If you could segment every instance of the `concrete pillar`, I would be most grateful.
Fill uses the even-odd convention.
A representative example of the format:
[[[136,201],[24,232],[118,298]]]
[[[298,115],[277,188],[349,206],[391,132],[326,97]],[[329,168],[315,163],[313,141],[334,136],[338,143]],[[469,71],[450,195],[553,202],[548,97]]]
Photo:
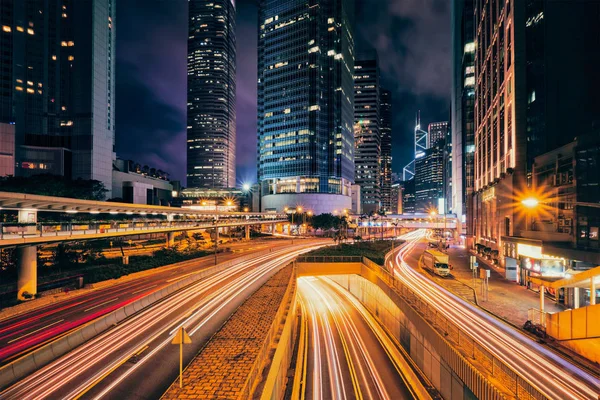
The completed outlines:
[[[250,240],[250,227],[251,226],[247,225],[245,227],[245,240]]]
[[[574,287],[573,289],[574,297],[574,303],[573,308],[575,308],[576,309],[580,307],[580,292],[578,287]]]
[[[591,280],[590,287],[590,305],[595,305],[596,303],[596,287],[594,279],[594,277],[591,277],[590,282]]]
[[[166,238],[166,244],[167,248],[170,248],[174,246],[175,244],[175,232],[168,232]]]
[[[545,315],[544,311],[545,311],[544,303],[545,297],[544,290],[544,286],[540,285],[539,289],[540,299],[540,324],[545,327]]]
[[[26,300],[23,294],[26,292],[31,295],[35,295],[37,292],[37,246],[32,246],[17,247],[18,276],[18,292],[17,296],[18,300]]]

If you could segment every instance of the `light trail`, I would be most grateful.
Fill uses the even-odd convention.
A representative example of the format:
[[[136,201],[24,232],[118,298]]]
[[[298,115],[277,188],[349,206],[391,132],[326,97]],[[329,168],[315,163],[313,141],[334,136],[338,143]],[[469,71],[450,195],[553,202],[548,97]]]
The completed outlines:
[[[410,267],[406,261],[406,257],[415,247],[417,242],[425,236],[425,232],[420,230],[407,237],[408,243],[396,253],[394,271],[399,280],[436,310],[442,313],[486,350],[499,360],[509,366],[534,387],[550,399],[584,399],[597,400],[600,392],[600,381],[595,377],[498,320],[446,290]]]
[[[399,369],[374,331],[370,333],[371,327],[370,322],[377,323],[361,304],[350,300],[352,296],[348,292],[348,297],[342,294],[343,290],[326,278],[305,277],[298,280],[298,286],[302,304],[310,321],[309,325],[312,332],[312,393],[306,393],[315,400],[328,399],[345,399],[350,398],[363,399],[380,399],[387,400],[405,398],[412,398]],[[325,366],[327,366],[331,393],[323,393]],[[321,346],[326,348],[326,359],[322,358]],[[340,347],[346,359],[340,359],[341,352],[335,348]],[[344,388],[353,388],[352,397]],[[347,366],[347,372],[343,367]]]
[[[211,317],[233,297],[277,267],[289,262],[297,255],[314,247],[298,246],[293,250],[287,249],[278,251],[246,261],[193,284],[175,293],[168,298],[149,307],[106,332],[98,336],[9,388],[0,395],[4,399],[32,399],[57,397],[59,391],[71,390],[66,394],[60,395],[61,398],[74,398],[102,380],[112,368],[121,362],[128,359],[149,343],[163,335],[165,339],[141,360],[102,391],[98,398],[106,394],[163,347],[172,339],[169,331],[185,322],[187,328],[194,333],[195,323],[203,323]],[[238,274],[242,275],[230,282],[231,278]],[[198,312],[197,308],[205,311]]]

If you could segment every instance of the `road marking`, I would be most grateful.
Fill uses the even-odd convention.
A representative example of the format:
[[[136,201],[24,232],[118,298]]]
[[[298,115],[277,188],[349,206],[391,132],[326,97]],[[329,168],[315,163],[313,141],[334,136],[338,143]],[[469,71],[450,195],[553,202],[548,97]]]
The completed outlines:
[[[138,290],[134,292],[132,292],[132,294],[136,294],[138,293],[154,287],[158,286],[158,284],[155,284],[155,285]]]
[[[147,349],[150,347],[147,345],[141,349],[136,353],[135,352],[135,356],[139,356],[142,353]]]
[[[114,301],[118,299],[118,297],[112,299],[99,304],[92,307],[84,310],[84,312],[86,312],[90,310],[94,309],[101,306]]]
[[[83,396],[99,383],[131,358],[131,355],[128,355],[99,377],[90,385],[72,399],[75,400],[79,399]]]
[[[31,335],[35,333],[45,329],[49,327],[57,324],[65,320],[63,319],[56,321],[48,325],[33,331],[14,339],[10,341],[8,341],[8,344],[12,343],[19,340],[23,338]]]

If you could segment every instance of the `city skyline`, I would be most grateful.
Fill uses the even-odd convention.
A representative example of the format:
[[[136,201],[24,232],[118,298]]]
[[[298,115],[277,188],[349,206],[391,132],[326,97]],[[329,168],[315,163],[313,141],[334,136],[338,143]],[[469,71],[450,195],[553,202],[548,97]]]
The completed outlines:
[[[116,135],[116,150],[121,157],[157,167],[170,173],[172,178],[185,181],[186,116],[187,20],[187,1],[156,2],[150,7],[138,8],[130,1],[119,1],[116,6],[121,23],[117,37],[117,68],[116,89],[120,100],[117,104]],[[357,49],[373,48],[388,55],[382,62],[382,82],[392,92],[394,113],[392,123],[393,141],[398,144],[412,140],[415,112],[420,108],[424,124],[437,120],[446,120],[449,114],[450,72],[450,40],[439,32],[428,32],[424,25],[428,23],[449,27],[450,6],[442,1],[432,1],[424,5],[411,2],[404,4],[388,3],[387,8],[373,7],[377,0],[364,0],[356,3],[357,26],[355,37]],[[235,3],[238,10],[237,28],[238,50],[237,130],[237,182],[256,181],[256,84],[257,8],[251,1],[239,0]],[[411,156],[406,146],[393,145],[393,172],[400,172]],[[366,16],[363,10],[375,8],[378,15]],[[433,81],[427,79],[427,71],[437,71]],[[409,35],[419,35],[419,43],[409,40]],[[425,51],[422,42],[437,50],[432,52]],[[145,30],[149,23],[153,28],[150,34]],[[401,23],[405,29],[394,29]],[[134,110],[130,105],[134,103],[139,104]]]

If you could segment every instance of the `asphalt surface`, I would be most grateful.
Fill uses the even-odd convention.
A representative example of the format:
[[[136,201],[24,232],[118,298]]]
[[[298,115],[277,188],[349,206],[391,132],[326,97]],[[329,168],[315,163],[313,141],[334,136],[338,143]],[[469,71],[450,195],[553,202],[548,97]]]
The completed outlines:
[[[81,295],[65,296],[64,300],[12,317],[0,321],[0,366],[7,363],[71,330],[162,288],[180,277],[196,272],[214,265],[214,255],[184,262],[182,266],[170,268],[160,268],[139,279],[127,281],[106,287],[97,289]],[[236,253],[222,253],[218,255],[218,262],[227,261],[254,252],[258,252],[270,248],[276,249],[290,244],[288,240],[249,242],[236,246],[227,246],[235,249]]]
[[[305,397],[316,400],[327,399],[413,399],[412,394],[404,380],[401,368],[394,361],[394,357],[401,357],[390,343],[385,341],[385,333],[379,327],[379,335],[375,333],[379,324],[373,317],[353,296],[331,281],[326,278],[306,277],[299,279],[298,284],[304,311],[308,320],[308,343]]]
[[[275,250],[271,253],[238,264],[222,272],[195,283],[150,306],[2,392],[0,399],[28,399],[51,398],[69,399],[78,398],[157,399],[177,377],[179,361],[178,346],[170,345],[174,335],[179,326],[184,326],[191,338],[193,344],[184,346],[184,366],[188,363],[197,352],[245,299],[281,267],[286,265],[297,255],[315,246],[316,241],[302,243]]]
[[[425,238],[426,232],[423,230],[407,235],[408,243],[395,254],[393,266],[397,278],[438,312],[442,313],[465,333],[472,338],[489,353],[516,372],[521,378],[536,387],[547,399],[584,399],[597,400],[600,392],[600,380],[595,376],[531,339],[512,327],[481,309],[451,293],[418,271],[417,261],[424,250],[417,245]]]

